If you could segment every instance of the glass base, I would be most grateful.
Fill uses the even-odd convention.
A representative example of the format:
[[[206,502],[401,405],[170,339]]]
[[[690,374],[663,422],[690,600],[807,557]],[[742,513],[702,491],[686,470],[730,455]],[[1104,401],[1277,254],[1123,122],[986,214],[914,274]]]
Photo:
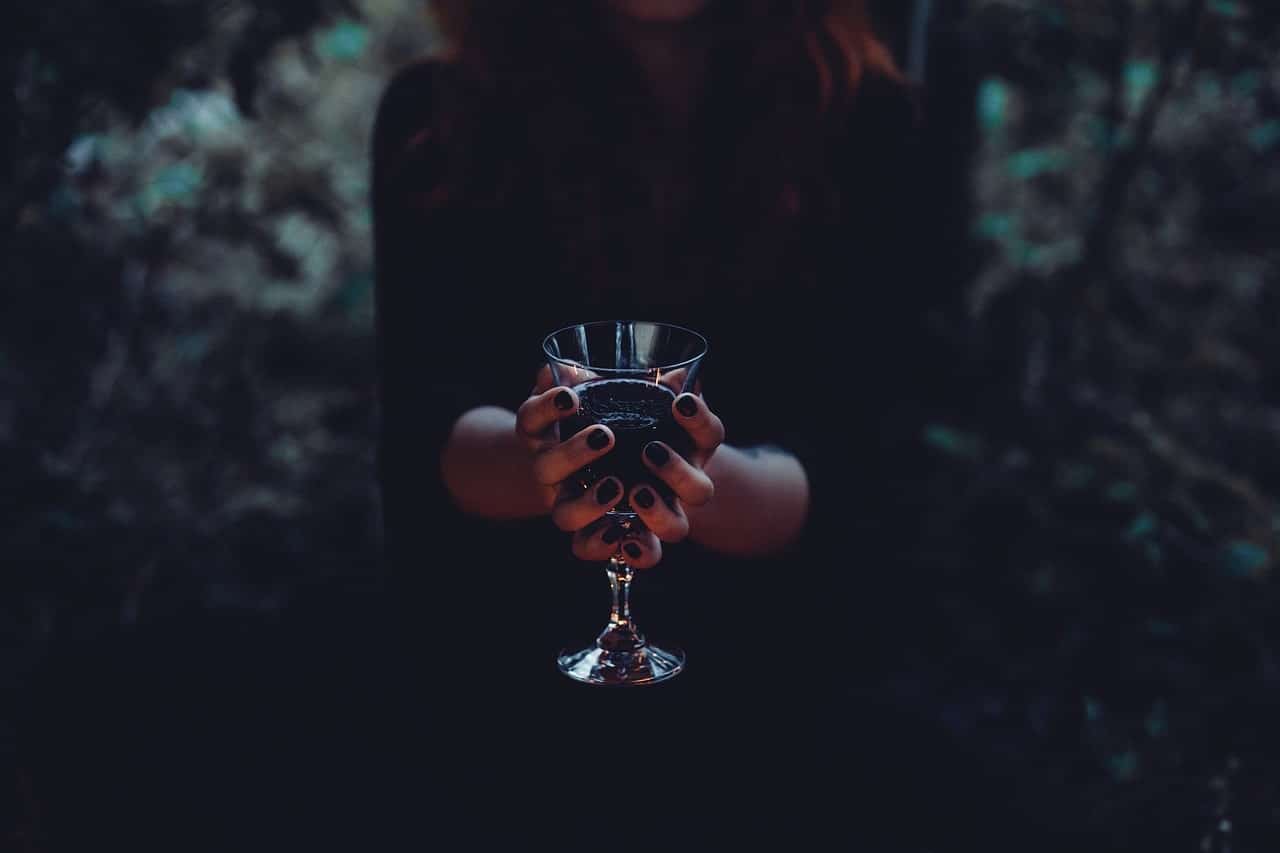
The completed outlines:
[[[585,684],[617,686],[654,684],[668,680],[683,671],[685,664],[685,655],[681,650],[667,651],[647,644],[633,651],[612,651],[601,648],[597,645],[571,654],[562,653],[557,660],[559,670],[568,677]]]

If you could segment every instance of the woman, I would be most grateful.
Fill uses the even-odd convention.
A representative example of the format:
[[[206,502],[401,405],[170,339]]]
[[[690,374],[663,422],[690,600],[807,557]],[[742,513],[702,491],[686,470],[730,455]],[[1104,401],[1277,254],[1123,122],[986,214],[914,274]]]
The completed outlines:
[[[862,566],[883,556],[868,528],[906,441],[897,428],[933,380],[920,329],[929,296],[918,261],[931,251],[926,201],[911,176],[918,113],[893,61],[855,0],[570,0],[553,2],[436,3],[453,47],[449,59],[406,68],[392,81],[380,104],[373,149],[382,424],[380,462],[389,560],[421,660],[425,740],[446,795],[468,814],[485,802],[523,800],[548,786],[592,812],[594,786],[624,765],[611,814],[648,785],[679,786],[669,802],[683,812],[696,800],[708,826],[790,825],[798,809],[815,816],[864,781],[882,791],[888,778],[828,785],[823,774],[848,766],[844,694],[876,656],[868,613],[894,606]],[[543,334],[572,322],[627,316],[671,321],[702,331],[710,342],[704,394],[680,398],[676,415],[699,447],[702,466],[653,450],[644,463],[679,495],[672,508],[606,481],[575,501],[562,498],[557,483],[613,446],[607,431],[557,445],[545,436],[579,401],[538,372]],[[554,673],[554,653],[594,637],[604,612],[599,563],[621,547],[645,573],[636,584],[638,620],[649,635],[687,648],[690,669],[661,688],[610,692],[581,687]],[[624,538],[597,519],[628,496],[652,532]],[[702,786],[734,795],[728,811],[706,808]]]

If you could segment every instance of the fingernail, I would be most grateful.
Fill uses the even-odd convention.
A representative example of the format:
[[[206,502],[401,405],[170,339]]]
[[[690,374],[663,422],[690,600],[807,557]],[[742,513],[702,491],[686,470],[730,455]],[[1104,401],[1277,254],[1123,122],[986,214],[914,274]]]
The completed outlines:
[[[615,544],[622,536],[624,531],[620,526],[612,525],[602,535],[602,540],[607,544]]]
[[[656,466],[660,467],[666,464],[670,458],[670,453],[664,446],[656,442],[650,442],[644,449],[645,456]]]
[[[628,543],[622,547],[626,554],[635,559],[640,558],[643,553],[641,547],[634,543]]]
[[[638,490],[635,494],[635,501],[641,508],[648,509],[654,505],[655,501],[654,495],[648,488]]]
[[[597,488],[596,497],[598,504],[602,505],[606,505],[615,499],[620,492],[620,487],[617,480],[610,478],[606,480]]]
[[[609,443],[609,434],[603,429],[596,429],[588,436],[587,443],[590,448],[594,450],[599,450],[605,448]]]
[[[566,390],[562,390],[555,396],[554,401],[556,408],[563,411],[567,411],[572,409],[574,405],[573,396]]]
[[[686,417],[691,417],[695,415],[698,409],[696,400],[693,395],[684,395],[676,403],[676,407],[679,413]]]

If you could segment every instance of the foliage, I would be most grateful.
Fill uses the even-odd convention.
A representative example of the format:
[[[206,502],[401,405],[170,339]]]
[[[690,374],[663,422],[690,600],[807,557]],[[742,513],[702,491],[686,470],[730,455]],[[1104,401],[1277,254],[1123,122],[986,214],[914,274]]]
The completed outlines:
[[[1271,722],[1280,675],[1275,608],[1280,485],[1280,341],[1277,337],[1280,201],[1280,10],[1259,0],[974,0],[938,6],[933,38],[966,61],[974,138],[972,231],[982,259],[960,315],[944,318],[957,362],[969,365],[981,406],[957,407],[917,426],[924,464],[899,486],[913,506],[911,565],[932,592],[901,638],[901,668],[871,686],[982,744],[992,759],[1032,756],[1061,786],[1067,809],[1135,850],[1153,837],[1222,850],[1224,815],[1258,839],[1276,831]],[[0,541],[13,591],[0,624],[20,665],[57,635],[83,634],[187,603],[271,613],[310,580],[366,571],[376,550],[367,145],[374,102],[393,68],[436,45],[430,23],[413,0],[361,0],[265,5],[238,0],[101,4],[62,0],[15,12],[24,40],[7,60],[18,121],[8,142],[13,180],[0,183],[6,310],[0,312]]]

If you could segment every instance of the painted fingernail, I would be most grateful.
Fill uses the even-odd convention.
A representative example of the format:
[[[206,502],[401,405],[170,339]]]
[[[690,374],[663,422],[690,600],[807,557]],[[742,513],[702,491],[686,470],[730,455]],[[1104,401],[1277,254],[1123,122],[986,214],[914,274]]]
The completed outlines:
[[[666,464],[670,458],[670,453],[664,446],[656,442],[650,442],[644,449],[645,456],[656,466],[660,467]]]
[[[600,450],[606,447],[609,443],[609,434],[603,429],[596,429],[588,436],[587,441],[588,446],[594,450]]]
[[[568,411],[572,409],[574,405],[573,396],[566,390],[562,390],[555,396],[554,401],[556,408],[562,411]]]
[[[636,543],[628,543],[623,546],[625,553],[634,559],[641,557],[643,553],[642,549]]]
[[[635,494],[635,501],[641,508],[648,509],[654,505],[655,499],[653,492],[646,488],[638,490]]]
[[[606,480],[597,488],[596,495],[597,502],[601,505],[607,505],[617,497],[620,492],[620,487],[617,480],[611,478]]]
[[[686,417],[693,417],[697,412],[697,403],[693,395],[685,395],[676,402],[676,407],[679,413]]]
[[[621,527],[614,525],[608,528],[602,535],[603,542],[607,544],[615,544],[622,536],[624,531]]]

